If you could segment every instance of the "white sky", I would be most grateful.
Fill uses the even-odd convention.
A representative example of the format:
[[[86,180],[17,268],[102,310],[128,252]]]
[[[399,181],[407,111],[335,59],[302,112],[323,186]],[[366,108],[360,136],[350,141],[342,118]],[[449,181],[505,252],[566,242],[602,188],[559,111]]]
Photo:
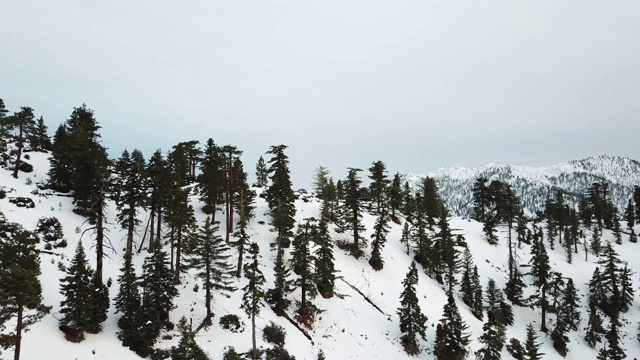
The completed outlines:
[[[83,102],[95,110],[105,145],[115,157],[125,148],[140,148],[147,157],[157,148],[167,149],[178,141],[214,139],[218,144],[233,144],[245,151],[245,168],[252,176],[256,160],[271,145],[287,143],[295,187],[308,186],[314,168],[320,164],[328,166],[336,178],[344,178],[348,166],[367,169],[374,160],[384,160],[391,172],[425,172],[443,166],[475,166],[490,162],[535,165],[550,164],[604,153],[640,159],[640,1],[453,1],[386,0],[172,1],[0,0],[0,96],[12,112],[24,105],[33,107],[53,129]]]

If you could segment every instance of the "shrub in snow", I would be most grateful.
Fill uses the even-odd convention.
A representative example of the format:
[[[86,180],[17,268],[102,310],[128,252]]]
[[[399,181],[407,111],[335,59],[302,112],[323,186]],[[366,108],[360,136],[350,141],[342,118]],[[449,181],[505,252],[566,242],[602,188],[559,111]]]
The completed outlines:
[[[12,197],[8,199],[10,203],[14,204],[19,207],[30,208],[34,208],[35,204],[31,198],[25,197]]]
[[[286,332],[283,327],[272,322],[263,329],[263,340],[276,345],[283,346],[285,342]]]
[[[223,356],[223,360],[242,360],[246,359],[246,358],[237,353],[234,347],[229,347],[229,349],[225,352]]]
[[[276,347],[269,349],[268,348],[265,352],[266,356],[265,357],[266,360],[295,360],[295,357],[289,354],[287,350],[279,346],[276,346]]]
[[[63,233],[62,226],[59,220],[55,217],[43,217],[39,219],[34,232],[40,241],[47,243],[47,245],[57,247],[65,247],[67,244]]]
[[[223,329],[230,331],[234,333],[239,333],[244,331],[246,325],[242,321],[237,315],[233,314],[229,314],[220,318],[219,323]]]

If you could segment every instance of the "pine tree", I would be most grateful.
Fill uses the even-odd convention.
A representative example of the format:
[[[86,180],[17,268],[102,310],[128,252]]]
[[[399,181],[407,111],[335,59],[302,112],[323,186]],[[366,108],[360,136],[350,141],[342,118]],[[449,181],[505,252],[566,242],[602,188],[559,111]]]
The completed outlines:
[[[567,346],[569,339],[566,334],[568,333],[569,329],[568,329],[565,316],[563,314],[563,309],[558,309],[558,315],[555,326],[550,335],[554,348],[562,357],[566,357],[568,350]]]
[[[51,149],[50,168],[48,172],[49,181],[49,185],[53,190],[61,192],[68,192],[71,188],[71,179],[73,170],[72,165],[72,158],[70,140],[66,126],[61,124],[57,129],[54,135],[53,142]]]
[[[122,228],[127,230],[126,255],[131,255],[133,250],[133,238],[137,227],[140,224],[139,211],[145,208],[147,203],[146,186],[145,161],[143,155],[139,150],[135,149],[130,156],[126,150],[124,151],[120,161],[122,167],[120,175],[120,185],[118,191],[122,193],[117,200],[118,215],[116,217]]]
[[[17,179],[21,163],[21,159],[25,141],[26,141],[35,123],[34,116],[32,108],[22,106],[20,112],[16,113],[12,116],[5,119],[5,123],[9,124],[9,130],[17,129],[18,133],[17,140],[17,146],[16,159],[13,172],[13,177]]]
[[[145,172],[148,176],[148,181],[149,191],[148,195],[149,213],[149,221],[150,239],[148,249],[150,252],[157,242],[160,242],[162,238],[162,227],[165,211],[166,213],[171,194],[172,184],[171,175],[169,170],[167,161],[163,157],[161,151],[157,150],[149,160]]]
[[[384,262],[382,259],[381,252],[385,245],[387,238],[387,236],[390,230],[388,223],[388,216],[386,212],[386,208],[383,203],[379,213],[374,226],[374,230],[371,236],[372,240],[372,249],[371,258],[369,259],[369,263],[374,270],[380,270],[384,267]]]
[[[458,283],[456,276],[462,267],[462,263],[460,259],[460,250],[456,247],[460,244],[464,244],[464,239],[462,235],[458,235],[456,239],[452,235],[448,219],[448,212],[444,206],[442,206],[440,218],[438,223],[439,229],[436,239],[440,241],[441,245],[442,259],[442,263],[445,276],[445,281],[448,287],[447,292],[452,295],[453,291],[453,287]]]
[[[303,223],[299,224],[293,243],[292,259],[291,260],[293,270],[298,276],[293,283],[295,287],[300,289],[301,295],[300,306],[298,310],[298,314],[303,321],[308,321],[308,318],[313,316],[315,307],[311,301],[317,296],[317,290],[315,286],[314,271],[313,266],[315,259],[311,251],[311,242],[316,236],[316,220],[313,218],[306,218]]]
[[[316,238],[317,247],[315,253],[315,269],[316,271],[315,276],[318,292],[325,298],[330,298],[333,296],[336,274],[334,263],[333,246],[329,233],[327,224],[324,219],[320,219],[317,229]]]
[[[177,296],[178,292],[173,279],[173,275],[169,267],[170,263],[166,252],[162,250],[160,243],[156,243],[152,249],[151,253],[145,258],[142,267],[142,273],[139,284],[142,288],[142,306],[149,311],[147,319],[152,322],[153,327],[145,330],[149,332],[145,336],[146,339],[153,339],[153,343],[158,336],[161,326],[169,325],[169,313],[174,307],[173,300]]]
[[[42,116],[36,121],[34,122],[29,130],[29,134],[28,138],[29,144],[32,150],[36,151],[40,151],[51,150],[52,145],[48,133],[48,128],[45,124]]]
[[[574,240],[572,236],[569,228],[568,227],[565,231],[564,241],[562,245],[565,251],[567,257],[567,261],[570,265],[572,263],[573,255],[573,250]]]
[[[238,210],[239,214],[239,219],[234,236],[236,240],[232,245],[238,250],[238,258],[236,270],[236,277],[239,278],[241,276],[242,264],[245,252],[249,247],[250,236],[247,230],[251,219],[253,219],[255,206],[254,204],[256,193],[250,188],[246,178],[246,174],[242,173],[238,180],[240,181],[239,188]]]
[[[578,330],[578,326],[580,322],[580,317],[581,317],[579,309],[580,309],[578,292],[575,286],[572,278],[568,278],[567,283],[564,289],[564,293],[562,298],[562,302],[560,306],[566,319],[567,325],[569,329],[576,331]]]
[[[593,254],[600,257],[600,253],[602,249],[601,237],[601,233],[599,229],[595,227],[592,233],[592,237],[590,242],[590,246]]]
[[[167,204],[167,212],[165,219],[170,228],[169,238],[171,243],[171,258],[175,261],[172,265],[172,269],[174,273],[174,283],[179,285],[181,273],[185,271],[182,266],[183,254],[189,252],[194,242],[197,225],[193,208],[189,203],[189,188],[182,188],[174,184],[169,201]]]
[[[290,300],[285,297],[292,292],[292,282],[290,278],[290,271],[284,261],[284,257],[276,257],[276,261],[274,265],[274,272],[275,278],[273,287],[267,291],[266,298],[267,302],[278,316],[282,316],[290,304]]]
[[[259,259],[260,257],[258,244],[254,242],[250,246],[248,254],[250,258],[244,266],[244,275],[249,281],[243,289],[243,294],[241,308],[247,316],[251,318],[252,334],[252,359],[259,359],[259,356],[256,341],[256,325],[255,320],[256,316],[260,314],[261,309],[264,305],[264,299],[266,295],[264,289],[264,285],[266,281],[260,267]]]
[[[341,210],[345,231],[351,230],[353,241],[351,249],[351,254],[358,259],[362,254],[362,249],[366,244],[366,240],[361,236],[365,229],[362,223],[362,217],[364,212],[363,207],[363,191],[361,187],[362,182],[358,175],[359,169],[350,168],[347,178],[344,183],[344,199]]]
[[[589,303],[589,307],[587,328],[585,329],[585,333],[586,333],[584,338],[586,342],[591,348],[595,348],[596,343],[600,341],[600,336],[604,331],[602,324],[602,319],[600,316],[598,308],[595,300],[590,298]]]
[[[417,342],[417,335],[419,335],[426,341],[426,325],[427,317],[422,313],[419,305],[415,287],[418,285],[418,275],[415,262],[412,263],[406,277],[403,281],[404,289],[400,297],[400,306],[397,311],[400,319],[400,331],[404,334],[401,338],[405,351],[410,355],[416,355],[420,353],[420,349]]]
[[[261,155],[256,165],[256,186],[260,188],[266,188],[268,185],[268,170],[266,166],[266,164],[262,156]]]
[[[0,296],[0,348],[6,349],[14,347],[14,360],[20,360],[22,339],[24,332],[28,331],[29,327],[37,322],[50,312],[51,308],[46,306],[42,302],[42,286],[38,278],[41,274],[39,254],[35,246],[39,240],[31,233],[26,231],[16,224],[7,223],[0,212],[0,245]],[[15,327],[7,333],[6,328],[9,321],[15,321]],[[0,99],[0,117],[3,104]]]
[[[532,324],[527,325],[527,335],[525,343],[525,352],[526,360],[542,360],[544,355],[540,350],[542,344],[538,342],[538,338],[535,330]]]
[[[185,317],[182,317],[178,325],[181,335],[180,341],[177,346],[172,347],[170,352],[172,360],[211,360],[195,341],[195,333],[192,329],[191,324],[187,325],[187,321]]]
[[[443,205],[443,202],[440,196],[438,187],[435,179],[430,177],[425,177],[422,182],[421,186],[422,196],[422,202],[418,203],[417,206],[422,207],[430,228],[432,228],[436,223],[435,219],[439,217],[441,213],[441,209]]]
[[[198,230],[196,245],[188,254],[187,263],[188,268],[196,270],[196,277],[202,281],[205,292],[205,301],[206,313],[205,322],[208,326],[212,324],[211,320],[214,316],[211,308],[211,304],[213,300],[213,293],[217,293],[226,297],[230,297],[230,293],[236,290],[232,284],[233,272],[233,268],[229,261],[231,255],[228,254],[229,248],[218,234],[218,225],[210,222],[209,218],[207,218],[204,225]]]
[[[487,321],[483,326],[483,333],[478,340],[484,345],[481,349],[476,352],[476,356],[484,360],[501,360],[501,351],[505,342],[505,336],[500,324],[496,318],[494,313],[489,312]]]
[[[621,348],[620,337],[618,327],[619,326],[617,318],[613,318],[611,322],[611,327],[609,331],[606,335],[609,345],[607,353],[608,359],[613,360],[622,360],[626,358],[625,350]]]
[[[225,240],[228,244],[230,240],[230,235],[234,230],[234,208],[237,198],[236,193],[238,192],[241,181],[237,181],[243,176],[246,176],[242,168],[242,163],[239,157],[242,155],[242,151],[238,150],[236,146],[226,145],[220,148],[220,150],[224,155],[225,160],[223,168],[225,177],[224,190],[226,225]]]
[[[312,185],[315,196],[322,200],[326,199],[325,198],[325,190],[329,180],[330,171],[324,166],[319,166],[315,169],[313,183]]]
[[[400,241],[400,243],[404,245],[406,249],[406,253],[408,256],[410,252],[411,238],[411,232],[408,221],[405,221],[405,223],[403,227],[402,234]]]
[[[399,173],[396,173],[393,178],[390,186],[388,190],[388,196],[387,194],[389,204],[389,208],[391,212],[391,215],[395,217],[397,211],[401,210],[403,203],[403,194],[401,182],[401,177]]]
[[[483,292],[477,268],[474,264],[474,266],[472,277],[472,283],[474,295],[474,301],[473,306],[471,310],[472,313],[477,319],[482,320],[483,318]]]
[[[637,243],[637,238],[635,232],[634,225],[635,227],[635,217],[633,201],[632,199],[629,199],[628,204],[625,210],[625,218],[630,236],[629,241],[633,243]]]
[[[467,332],[468,328],[460,316],[458,309],[453,296],[449,293],[447,305],[445,304],[442,317],[438,326],[442,328],[441,335],[443,339],[442,346],[436,346],[437,359],[442,360],[458,360],[466,358],[468,352],[467,347],[469,343],[469,335]],[[441,349],[443,351],[437,351]]]
[[[461,286],[462,300],[469,308],[473,308],[475,300],[474,293],[474,285],[472,281],[474,261],[471,252],[469,248],[465,248],[463,258],[462,269],[463,267],[463,274],[461,282]]]
[[[60,320],[60,324],[68,329],[80,340],[84,339],[83,332],[88,332],[95,333],[100,331],[100,323],[106,320],[109,307],[108,289],[101,282],[96,279],[95,272],[90,268],[81,242],[79,241],[74,257],[66,271],[67,275],[60,280],[60,292],[64,296],[64,300],[60,304],[61,307],[60,312],[63,316]]]
[[[490,244],[495,245],[498,243],[498,238],[496,234],[496,221],[495,217],[491,214],[487,214],[485,217],[483,227],[483,231],[486,239]]]
[[[197,177],[197,188],[200,195],[200,200],[204,202],[206,213],[211,214],[211,223],[216,221],[215,217],[218,205],[222,202],[223,192],[225,181],[224,168],[225,160],[219,148],[215,143],[213,139],[209,138],[206,143],[202,158],[200,162],[200,173]]]
[[[490,199],[490,195],[487,188],[486,184],[489,180],[481,177],[476,179],[473,188],[473,208],[472,219],[475,219],[477,221],[484,221],[486,218],[487,207],[489,206]]]
[[[540,307],[542,311],[541,331],[546,332],[546,314],[548,306],[549,306],[547,298],[547,287],[549,283],[550,275],[550,269],[549,258],[545,248],[544,243],[539,236],[534,237],[531,249],[531,258],[529,262],[530,268],[528,275],[530,275],[534,278],[533,285],[540,289],[530,297],[529,300],[532,305],[536,305]]]
[[[142,307],[137,279],[130,255],[125,257],[125,261],[118,278],[119,288],[118,294],[114,300],[116,312],[122,314],[118,320],[118,326],[121,330],[117,332],[118,339],[122,341],[122,345],[139,354],[143,354],[149,351],[150,346],[141,335],[143,326],[146,321],[144,311]]]
[[[503,343],[505,339],[506,325],[513,325],[513,313],[510,305],[505,302],[502,292],[497,287],[494,280],[490,278],[488,281],[485,293],[485,307],[489,319],[490,316],[496,324],[498,330],[503,339],[502,338]]]
[[[614,237],[616,244],[621,245],[622,243],[622,238],[619,220],[616,215],[613,220],[613,229],[612,229]]]
[[[388,201],[387,196],[387,189],[389,186],[390,182],[384,162],[380,161],[375,161],[369,169],[370,174],[368,176],[371,181],[369,187],[369,199],[371,203],[371,209],[373,214],[377,215],[386,210]]]
[[[283,151],[288,147],[285,145],[272,146],[266,154],[273,154],[272,158],[268,161],[270,164],[269,171],[271,183],[266,192],[266,197],[269,207],[272,219],[272,225],[277,233],[276,245],[277,257],[279,260],[282,256],[282,249],[289,247],[295,222],[294,218],[296,211],[294,203],[295,199],[290,178],[288,163],[288,158]]]

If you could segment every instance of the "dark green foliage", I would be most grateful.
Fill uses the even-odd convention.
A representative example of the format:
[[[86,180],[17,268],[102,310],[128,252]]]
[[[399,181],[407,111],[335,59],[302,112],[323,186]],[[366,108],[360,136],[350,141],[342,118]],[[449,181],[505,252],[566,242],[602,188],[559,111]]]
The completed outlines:
[[[282,347],[278,346],[275,346],[275,347],[265,350],[265,360],[295,360],[295,357],[289,354],[287,350]]]
[[[69,328],[79,336],[79,339],[83,339],[82,332],[89,332],[94,333],[100,331],[101,324],[107,317],[107,311],[109,307],[108,289],[95,276],[95,272],[89,267],[82,243],[79,242],[74,257],[66,271],[67,275],[60,280],[60,292],[64,296],[64,300],[60,304],[60,312],[62,315],[60,322],[61,326]]]
[[[640,223],[640,186],[635,186],[634,188],[632,197],[633,199],[635,211],[635,217],[638,223],[639,221]]]
[[[588,190],[586,197],[586,205],[588,208],[600,231],[604,228],[613,229],[613,225],[617,218],[617,210],[609,198],[609,184],[594,182]]]
[[[385,245],[387,238],[387,236],[390,230],[388,223],[388,214],[387,216],[385,205],[383,204],[377,217],[371,237],[372,239],[372,249],[371,258],[369,259],[369,263],[373,269],[377,270],[381,270],[383,268],[384,264],[381,253]]]
[[[273,287],[267,291],[266,298],[268,304],[269,304],[276,314],[282,315],[288,307],[291,301],[285,297],[292,292],[292,282],[290,278],[290,270],[286,265],[283,257],[281,256],[276,258],[276,261],[274,265],[274,269],[275,279]]]
[[[266,166],[266,164],[262,156],[261,155],[256,165],[256,186],[262,188],[263,188],[267,187],[268,183],[268,170]]]
[[[142,307],[150,313],[149,319],[153,321],[153,326],[149,330],[149,337],[154,339],[158,336],[161,326],[167,326],[169,323],[169,312],[174,308],[173,301],[178,293],[173,280],[173,275],[169,267],[169,262],[167,253],[163,251],[159,243],[156,243],[152,249],[150,254],[145,258],[142,268],[142,274],[139,284],[142,288]]]
[[[526,360],[539,360],[543,359],[544,353],[540,352],[540,349],[542,344],[538,342],[538,338],[535,330],[532,324],[527,325],[527,335],[525,343],[525,348]]]
[[[204,225],[199,230],[196,236],[196,240],[195,247],[189,252],[187,260],[187,266],[192,269],[196,270],[196,277],[202,281],[205,292],[206,320],[209,324],[213,315],[211,308],[213,300],[213,293],[217,293],[228,298],[230,293],[236,290],[233,284],[233,268],[229,261],[229,249],[222,238],[218,235],[218,228],[217,224],[212,224],[209,218],[207,218]]]
[[[593,254],[600,257],[600,253],[602,249],[601,232],[598,228],[594,228],[594,229],[592,233],[592,237],[590,242],[590,246]]]
[[[286,333],[285,329],[283,327],[272,322],[268,323],[270,324],[263,328],[263,340],[269,343],[279,346],[284,346],[285,343]]]
[[[179,284],[181,273],[185,271],[182,265],[183,254],[190,252],[195,244],[197,225],[193,208],[189,203],[189,188],[184,188],[174,185],[169,194],[169,200],[166,205],[166,211],[165,220],[170,229],[168,236],[171,243],[171,256],[174,260],[172,267],[174,274],[174,283]]]
[[[50,312],[51,308],[46,306],[42,302],[42,286],[38,278],[41,274],[39,255],[35,247],[38,240],[33,234],[23,229],[19,225],[6,222],[1,212],[0,215],[0,345],[2,349],[14,348],[15,359],[19,359],[20,355],[22,334],[32,325],[37,322]],[[11,330],[7,330],[10,321],[16,324]]]
[[[323,218],[318,223],[316,235],[316,241],[317,247],[315,253],[315,276],[318,292],[325,298],[329,298],[333,296],[334,288],[335,284],[336,272],[334,264],[333,248],[333,244],[329,234],[327,223]]]
[[[318,353],[317,360],[326,360],[326,358],[322,349],[320,349]]]
[[[181,338],[177,346],[172,347],[171,352],[171,360],[208,360],[210,359],[195,341],[195,334],[190,325],[187,325],[187,319],[182,317],[178,326],[181,333]]]
[[[315,261],[315,257],[311,251],[312,242],[316,235],[317,229],[316,220],[313,218],[307,218],[299,225],[293,241],[293,250],[291,254],[292,258],[291,261],[294,272],[298,275],[293,284],[296,289],[300,289],[301,293],[300,308],[299,306],[298,313],[301,318],[311,316],[315,307],[311,301],[317,296],[317,290],[315,286],[315,273],[313,267]]]
[[[126,254],[131,255],[133,250],[133,238],[137,227],[140,225],[139,212],[146,207],[147,203],[146,184],[147,178],[145,166],[145,160],[142,153],[136,149],[130,155],[126,149],[117,163],[118,173],[118,179],[115,191],[119,194],[116,199],[118,213],[116,218],[121,227],[127,231]]]
[[[515,338],[511,338],[506,346],[507,351],[511,354],[514,359],[520,360],[524,360],[525,353],[525,349],[522,344],[519,340]]]
[[[369,187],[368,196],[372,213],[377,215],[383,212],[386,212],[388,199],[387,198],[387,189],[390,183],[384,162],[380,161],[375,161],[369,169],[370,174],[368,176],[371,181]]]
[[[542,313],[541,331],[546,332],[546,315],[549,305],[547,298],[547,288],[549,284],[551,266],[550,268],[549,260],[544,243],[540,236],[534,236],[531,248],[531,258],[529,262],[530,267],[528,275],[533,276],[533,285],[540,289],[528,298],[529,304],[541,307]]]
[[[630,236],[629,241],[633,243],[637,242],[637,238],[636,236],[634,227],[636,222],[634,207],[632,199],[629,199],[628,204],[625,210],[625,218]]]
[[[55,217],[43,217],[38,220],[34,233],[40,240],[46,243],[53,243],[55,247],[62,247],[66,246],[66,242],[63,231],[62,226],[59,220]]]
[[[400,241],[400,243],[404,245],[406,248],[406,253],[408,256],[410,252],[411,238],[411,233],[408,220],[407,222],[406,220],[405,223],[403,227],[402,234]]]
[[[38,120],[31,124],[31,128],[29,130],[29,134],[28,138],[29,144],[32,150],[37,151],[51,150],[52,144],[48,134],[48,127],[44,124],[44,120],[42,115]]]
[[[562,314],[566,323],[568,328],[577,332],[580,321],[580,314],[579,307],[580,309],[578,292],[574,284],[573,279],[569,278],[568,277],[566,286],[564,287],[564,291],[561,304],[559,308],[562,310]]]
[[[3,121],[3,127],[8,127],[9,132],[14,129],[18,131],[18,135],[16,139],[17,146],[17,150],[13,173],[13,178],[18,178],[18,173],[21,166],[21,159],[25,142],[35,124],[33,109],[29,107],[22,106],[20,112],[14,113],[14,115],[9,117],[5,117]]]
[[[412,262],[411,266],[403,283],[404,290],[401,294],[400,301],[400,306],[397,311],[400,319],[400,330],[403,334],[401,338],[405,351],[410,355],[415,355],[420,353],[420,349],[417,342],[417,334],[426,340],[426,324],[427,318],[421,311],[415,287],[418,285],[418,275],[415,262]]]
[[[436,347],[435,351],[438,360],[458,360],[466,358],[467,352],[467,346],[469,343],[469,335],[467,332],[468,328],[461,317],[454,299],[451,293],[448,297],[448,302],[444,305],[443,315],[438,326],[441,329],[440,336],[441,341],[438,341],[438,332],[436,332]]]
[[[325,189],[326,189],[330,179],[330,174],[329,170],[323,166],[319,166],[315,169],[313,181],[312,185],[314,193],[316,197],[321,200],[325,200]]]
[[[474,295],[474,301],[473,305],[471,309],[472,314],[478,319],[481,320],[483,319],[483,292],[477,268],[475,265],[472,276],[472,283]]]
[[[399,173],[395,173],[394,177],[388,190],[388,198],[389,208],[393,217],[396,215],[396,211],[401,210],[403,203],[403,194],[401,182],[401,177]]]
[[[239,333],[244,331],[245,326],[241,319],[237,315],[233,314],[228,314],[221,317],[219,321],[220,326],[224,329],[234,333]]]
[[[470,250],[467,247],[464,251],[462,269],[463,267],[463,273],[461,283],[461,288],[462,300],[469,308],[473,308],[475,300],[474,293],[474,285],[472,281],[473,271],[474,264],[473,257]]]
[[[51,166],[48,172],[50,186],[54,190],[62,192],[68,192],[71,187],[71,175],[73,171],[72,165],[70,139],[65,125],[61,124],[57,129],[54,135],[50,160]]]
[[[599,308],[606,314],[612,318],[618,318],[620,312],[626,312],[629,308],[633,300],[634,289],[631,280],[631,274],[628,268],[621,265],[622,261],[620,260],[611,243],[607,242],[602,252],[602,257],[597,263],[602,266],[602,272],[594,273],[590,283],[590,296],[596,303]]]
[[[197,189],[200,196],[200,200],[204,202],[207,213],[211,213],[211,221],[214,223],[217,207],[222,201],[225,182],[225,175],[224,171],[225,161],[224,157],[219,148],[210,137],[207,141],[200,164],[200,173],[197,177]]]
[[[243,294],[241,308],[247,316],[251,318],[252,339],[252,354],[254,360],[258,358],[256,342],[256,332],[255,317],[260,314],[261,309],[264,305],[264,300],[266,295],[264,289],[264,285],[266,281],[260,268],[259,257],[259,246],[255,242],[250,245],[248,254],[250,258],[244,266],[244,275],[249,281],[243,289]]]
[[[496,318],[495,318],[493,313],[489,312],[487,321],[483,326],[483,333],[478,340],[484,345],[481,349],[476,352],[476,356],[480,359],[485,360],[501,360],[501,351],[505,342],[505,338],[504,331]]]
[[[584,338],[586,342],[591,348],[595,348],[596,343],[600,342],[601,336],[604,332],[604,329],[602,323],[602,319],[599,313],[599,310],[596,303],[595,299],[590,299],[589,304],[588,321],[587,326],[585,330],[585,336]]]
[[[255,207],[254,203],[256,194],[249,186],[244,172],[241,172],[238,177],[240,183],[238,184],[239,192],[238,206],[239,220],[234,234],[235,240],[232,245],[238,250],[238,258],[236,270],[236,277],[240,278],[242,270],[242,264],[245,252],[249,250],[250,243],[249,245],[250,236],[248,232],[247,232],[249,224],[254,215],[254,211]]]
[[[295,198],[290,177],[289,164],[288,158],[283,151],[288,147],[285,145],[272,146],[266,154],[271,154],[272,158],[268,161],[270,165],[268,171],[270,176],[271,184],[266,192],[266,197],[270,211],[272,220],[271,224],[277,232],[276,246],[278,254],[278,258],[282,257],[282,249],[289,247],[295,222],[294,218],[296,211],[294,202]]]
[[[440,196],[437,184],[435,179],[430,177],[425,177],[422,181],[420,188],[422,194],[420,202],[416,202],[416,206],[421,207],[426,217],[428,225],[432,228],[436,223],[435,219],[441,216],[441,210],[443,206],[443,202]]]
[[[489,193],[487,185],[488,179],[480,177],[476,179],[473,188],[473,211],[472,218],[478,221],[484,221],[486,218],[487,208],[491,201],[491,197]]]
[[[145,171],[148,177],[148,205],[150,213],[149,229],[150,239],[148,249],[151,250],[155,244],[161,240],[162,236],[161,232],[163,216],[171,195],[172,181],[168,165],[160,150],[156,150],[149,160]]]
[[[223,360],[243,360],[246,358],[237,353],[234,347],[229,347],[228,350],[226,350],[223,356]]]
[[[351,169],[349,171],[348,176],[344,183],[344,199],[341,210],[343,227],[342,231],[352,231],[352,236],[353,242],[351,248],[351,254],[358,259],[362,254],[362,248],[366,246],[366,239],[362,237],[362,233],[366,230],[362,223],[364,194],[361,185],[362,181],[358,175],[359,169]]]

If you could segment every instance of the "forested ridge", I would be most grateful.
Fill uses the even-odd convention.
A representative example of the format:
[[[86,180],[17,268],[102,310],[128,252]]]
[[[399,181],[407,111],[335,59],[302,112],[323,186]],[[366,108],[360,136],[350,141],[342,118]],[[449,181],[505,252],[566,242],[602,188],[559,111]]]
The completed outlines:
[[[283,144],[273,145],[251,164],[244,160],[242,149],[218,139],[177,141],[173,147],[146,154],[132,147],[111,159],[102,141],[96,113],[86,105],[77,106],[53,132],[30,106],[9,111],[0,99],[0,341],[0,358],[29,359],[37,353],[32,345],[42,340],[82,358],[116,358],[113,342],[131,358],[170,359],[329,359],[334,358],[535,359],[577,356],[601,359],[635,358],[640,352],[640,310],[636,297],[640,260],[635,261],[640,217],[640,167],[635,160],[605,156],[571,162],[546,171],[493,165],[477,170],[450,169],[423,176],[388,173],[386,163],[378,159],[334,174],[322,165],[312,174],[312,188],[297,190],[291,180],[288,152],[296,151]]]

